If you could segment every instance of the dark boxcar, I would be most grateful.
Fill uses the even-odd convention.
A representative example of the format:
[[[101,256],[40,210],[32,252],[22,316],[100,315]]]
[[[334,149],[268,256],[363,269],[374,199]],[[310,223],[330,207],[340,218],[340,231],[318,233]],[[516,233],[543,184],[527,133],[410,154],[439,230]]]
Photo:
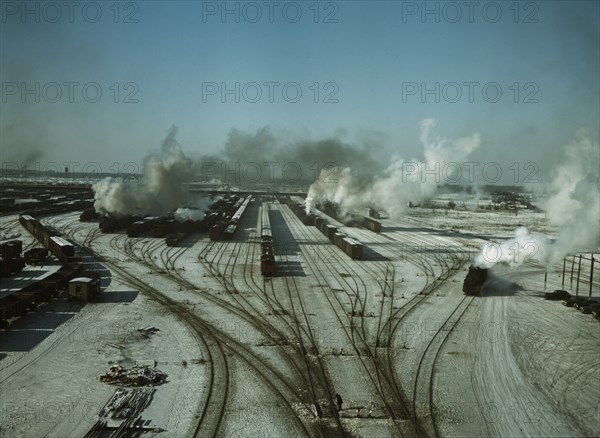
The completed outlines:
[[[337,227],[333,226],[335,225],[327,224],[325,228],[325,233],[324,233],[329,240],[332,241],[333,241],[333,239],[336,232],[337,234]]]
[[[335,232],[333,239],[333,243],[340,248],[343,249],[343,240],[346,236],[342,233],[337,232],[336,234]]]
[[[66,263],[71,261],[75,254],[74,251],[74,246],[63,238],[58,236],[50,237],[48,249],[55,256],[62,261]]]
[[[24,252],[24,258],[26,263],[35,265],[36,264],[40,264],[44,262],[48,256],[48,248],[33,248]]]
[[[346,251],[345,249],[346,254],[347,254],[354,259],[362,259],[363,253],[363,246],[360,242],[356,241],[353,239],[347,238],[346,241]]]
[[[4,242],[0,245],[0,255],[7,259],[11,259],[18,258],[22,251],[22,240],[12,240]]]
[[[25,263],[24,259],[20,258],[5,259],[0,256],[0,276],[3,277],[9,276],[21,271],[24,267]]]
[[[365,217],[364,220],[365,227],[370,230],[376,232],[381,232],[382,227],[380,222],[375,220],[371,218]]]

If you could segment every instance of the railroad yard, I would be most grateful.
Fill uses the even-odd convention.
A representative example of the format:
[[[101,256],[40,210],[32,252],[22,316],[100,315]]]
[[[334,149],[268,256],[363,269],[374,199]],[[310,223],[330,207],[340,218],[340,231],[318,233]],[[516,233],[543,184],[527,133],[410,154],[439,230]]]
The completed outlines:
[[[1,436],[188,436],[595,436],[600,428],[599,328],[596,318],[544,298],[544,292],[566,288],[561,276],[562,263],[547,269],[532,258],[517,269],[501,263],[491,269],[480,295],[465,295],[462,282],[482,243],[509,238],[516,221],[544,225],[543,213],[493,213],[493,228],[484,212],[447,212],[442,226],[440,211],[417,208],[401,220],[363,217],[359,223],[338,217],[330,206],[319,206],[307,215],[299,197],[249,194],[221,196],[202,222],[180,226],[150,218],[134,218],[118,224],[77,211],[45,212],[38,217],[13,214],[2,217],[3,239],[20,239],[25,250],[47,246],[50,258],[26,266],[21,272],[2,279],[2,291],[17,290],[20,281],[30,293],[4,298],[0,356]],[[76,276],[98,278],[100,293],[82,302],[65,284]],[[582,279],[580,296],[599,298],[598,278]]]

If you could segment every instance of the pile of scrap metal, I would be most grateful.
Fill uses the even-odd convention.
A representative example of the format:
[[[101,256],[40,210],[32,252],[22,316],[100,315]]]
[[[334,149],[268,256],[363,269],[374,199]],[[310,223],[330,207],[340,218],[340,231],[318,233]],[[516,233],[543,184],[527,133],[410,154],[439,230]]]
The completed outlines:
[[[113,364],[106,374],[100,376],[100,380],[105,383],[122,385],[125,386],[152,386],[159,385],[165,382],[168,376],[167,374],[153,367],[136,365],[130,368],[129,369],[118,364]]]
[[[144,327],[138,329],[138,330],[143,336],[148,337],[152,334],[156,333],[157,332],[161,330],[159,329],[154,326],[146,326]]]
[[[156,389],[148,388],[139,388],[131,389],[119,388],[102,409],[99,414],[99,419],[83,438],[97,438],[109,436],[113,438],[135,436],[140,436],[145,432],[151,432],[158,433],[164,431],[149,425],[150,421],[142,419],[142,412],[151,404]]]
[[[131,389],[119,388],[99,413],[100,417],[105,417],[119,420],[121,419],[125,419],[139,415],[151,402],[156,389],[146,388],[141,388]]]

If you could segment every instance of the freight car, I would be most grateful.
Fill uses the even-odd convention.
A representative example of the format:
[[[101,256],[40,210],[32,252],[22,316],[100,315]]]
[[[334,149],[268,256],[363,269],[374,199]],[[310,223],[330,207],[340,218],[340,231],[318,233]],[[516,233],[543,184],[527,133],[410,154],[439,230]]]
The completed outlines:
[[[26,263],[32,265],[36,265],[41,264],[45,261],[48,256],[48,248],[32,248],[24,253],[24,258]]]
[[[141,220],[133,222],[128,226],[126,230],[128,237],[137,237],[141,235],[150,231],[153,225],[157,218],[152,217],[148,217]]]
[[[463,292],[467,295],[479,295],[481,291],[483,284],[486,282],[488,274],[488,269],[478,267],[471,265],[463,283]]]
[[[229,240],[231,240],[233,237],[237,229],[237,225],[233,224],[231,224],[227,226],[223,232],[223,235],[224,239]]]
[[[22,250],[22,240],[10,240],[0,243],[0,255],[5,259],[14,259],[20,257]]]
[[[175,228],[176,223],[174,219],[166,219],[158,220],[153,223],[151,232],[153,237],[163,237],[172,232]]]
[[[104,233],[108,233],[118,231],[127,228],[131,223],[144,219],[138,216],[123,216],[117,217],[110,215],[103,215],[99,217],[99,226],[100,230]]]
[[[342,239],[342,243],[341,248],[347,255],[354,259],[361,259],[363,254],[363,245],[359,242],[353,239],[347,237]]]
[[[381,222],[377,221],[370,217],[363,217],[363,226],[368,229],[372,231],[377,233],[381,232],[382,227]]]
[[[4,277],[13,275],[18,272],[19,272],[23,269],[25,265],[25,261],[20,257],[12,259],[7,259],[3,256],[0,256],[0,277]]]
[[[339,207],[336,203],[328,202],[316,204],[315,209],[318,210],[349,227],[362,227],[378,233],[381,232],[382,226],[380,222],[370,217],[364,216],[360,214],[349,212],[341,216]],[[370,215],[373,210],[369,210]]]
[[[49,242],[48,250],[60,260],[64,263],[72,263],[75,256],[74,245],[63,238],[58,236],[51,236]]]
[[[324,233],[327,238],[331,241],[333,242],[333,238],[338,229],[334,225],[328,224],[325,225]]]
[[[94,208],[87,208],[80,214],[80,218],[79,218],[81,222],[87,222],[99,219],[99,215]]]
[[[167,237],[165,242],[167,246],[174,247],[174,246],[178,246],[181,242],[187,235],[186,233],[177,233],[170,235]]]
[[[306,214],[304,201],[298,197],[292,195],[290,207],[295,214],[305,223],[313,223],[325,236],[345,253],[353,259],[362,259],[363,255],[363,247],[362,243],[348,237],[344,234],[338,231],[337,227],[328,223],[327,218],[315,213]],[[376,224],[381,224],[374,220],[372,227],[376,228]]]
[[[21,215],[19,219],[22,225],[39,241],[44,244],[51,253],[65,264],[59,270],[39,281],[31,284],[12,294],[3,297],[0,301],[0,321],[3,325],[11,318],[21,316],[29,310],[33,309],[39,304],[66,287],[68,281],[81,272],[83,264],[82,258],[75,250],[72,244],[61,237],[52,235],[53,231],[29,215]]]
[[[20,223],[44,246],[56,257],[64,263],[70,263],[75,255],[73,245],[61,237],[59,232],[53,228],[43,225],[36,219],[29,215],[21,215],[19,218]]]
[[[0,276],[5,277],[21,271],[25,265],[25,260],[21,257],[22,247],[22,240],[9,240],[11,241],[6,241],[0,244]]]
[[[54,273],[37,282],[33,283],[10,295],[3,297],[0,301],[0,323],[3,325],[11,318],[23,316],[27,311],[32,310],[39,304],[46,301],[51,297],[58,294],[60,290],[65,288],[69,280],[80,273],[82,268],[82,262],[80,257],[75,262],[66,264]]]

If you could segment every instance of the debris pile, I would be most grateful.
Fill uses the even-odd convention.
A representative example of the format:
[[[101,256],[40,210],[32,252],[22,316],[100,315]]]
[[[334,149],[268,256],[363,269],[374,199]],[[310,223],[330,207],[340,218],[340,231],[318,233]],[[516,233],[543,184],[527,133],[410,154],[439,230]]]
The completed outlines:
[[[159,385],[165,382],[168,375],[165,373],[153,367],[136,365],[128,369],[118,364],[115,364],[110,367],[109,371],[105,374],[100,376],[100,381],[110,384],[119,384],[125,386],[146,386],[144,385],[154,386]]]
[[[144,388],[130,390],[122,388],[117,390],[100,412],[100,417],[105,417],[115,419],[125,419],[139,415],[151,402],[156,389]]]
[[[143,336],[148,337],[152,334],[156,333],[157,332],[161,330],[159,329],[154,326],[147,326],[145,327],[144,327],[137,329]]]

